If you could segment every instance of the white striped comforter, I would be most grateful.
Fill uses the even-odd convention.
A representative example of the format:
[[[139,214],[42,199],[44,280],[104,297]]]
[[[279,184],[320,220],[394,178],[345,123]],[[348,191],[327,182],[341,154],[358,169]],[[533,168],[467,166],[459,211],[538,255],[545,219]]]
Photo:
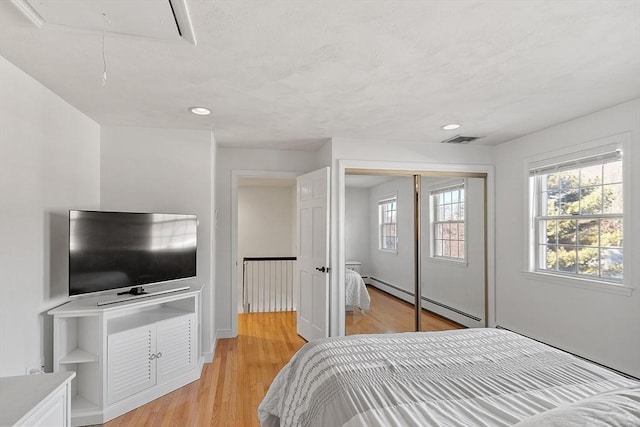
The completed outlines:
[[[545,345],[510,332],[497,329],[468,329],[455,331],[352,336],[317,340],[304,345],[275,378],[258,410],[262,426],[509,426],[554,408],[607,392],[640,385],[639,383]],[[640,403],[638,403],[637,419],[640,423]]]
[[[361,275],[355,271],[350,269],[346,269],[345,278],[345,305],[359,308],[364,312],[370,309],[370,296]]]

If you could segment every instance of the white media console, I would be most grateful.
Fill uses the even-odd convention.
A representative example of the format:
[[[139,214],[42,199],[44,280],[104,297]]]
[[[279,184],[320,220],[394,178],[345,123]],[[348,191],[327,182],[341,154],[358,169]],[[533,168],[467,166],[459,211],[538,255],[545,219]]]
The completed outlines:
[[[54,372],[74,371],[76,375],[71,384],[71,420],[73,426],[101,424],[166,394],[199,378],[201,369],[199,361],[200,311],[200,289],[189,289],[99,306],[101,297],[74,300],[47,312],[53,316],[54,342],[53,356]]]

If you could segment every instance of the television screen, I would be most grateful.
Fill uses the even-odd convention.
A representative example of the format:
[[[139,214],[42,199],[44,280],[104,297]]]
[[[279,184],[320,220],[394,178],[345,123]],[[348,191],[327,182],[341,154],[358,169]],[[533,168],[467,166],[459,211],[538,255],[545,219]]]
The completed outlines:
[[[113,212],[71,210],[69,214],[69,295],[74,296],[129,287],[137,287],[196,276],[197,226],[197,219],[195,215],[175,214]]]

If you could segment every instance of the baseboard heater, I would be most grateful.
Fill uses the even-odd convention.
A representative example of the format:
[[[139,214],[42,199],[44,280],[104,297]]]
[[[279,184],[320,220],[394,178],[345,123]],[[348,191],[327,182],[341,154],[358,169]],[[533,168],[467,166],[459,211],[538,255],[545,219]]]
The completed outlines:
[[[481,322],[482,319],[476,316],[472,315],[450,306],[428,298],[421,295],[421,300],[438,306],[478,322]],[[392,284],[376,278],[371,276],[367,278],[379,283],[383,284],[397,291],[413,297],[415,296],[415,294],[404,289],[398,287]],[[375,284],[371,284],[376,288]]]

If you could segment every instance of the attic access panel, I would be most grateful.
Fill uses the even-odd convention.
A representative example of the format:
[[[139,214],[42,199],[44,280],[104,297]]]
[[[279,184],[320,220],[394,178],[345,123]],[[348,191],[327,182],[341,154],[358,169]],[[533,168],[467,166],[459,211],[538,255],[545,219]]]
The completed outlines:
[[[11,0],[14,5],[33,23],[40,28],[55,30],[98,32],[104,31],[110,34],[170,41],[178,41],[183,38],[195,45],[196,41],[185,0],[130,0],[124,1],[98,0]]]

